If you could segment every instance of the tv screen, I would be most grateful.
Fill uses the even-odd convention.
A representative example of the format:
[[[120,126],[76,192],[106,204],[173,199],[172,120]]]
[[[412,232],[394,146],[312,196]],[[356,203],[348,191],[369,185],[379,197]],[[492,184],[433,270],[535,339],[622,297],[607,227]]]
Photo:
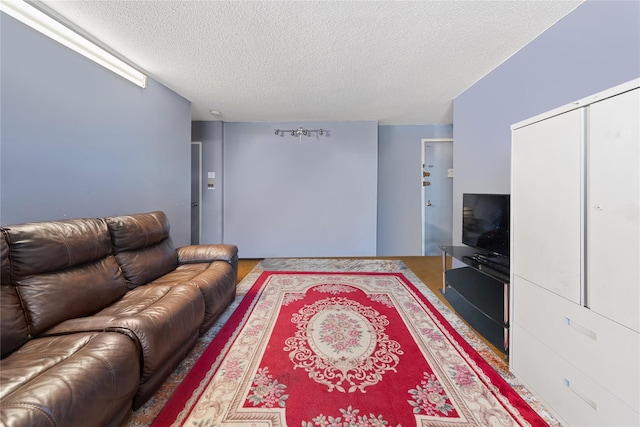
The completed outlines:
[[[509,257],[510,241],[509,235],[510,221],[510,195],[500,194],[475,194],[463,193],[463,212],[462,243],[480,250],[484,255],[488,254]]]

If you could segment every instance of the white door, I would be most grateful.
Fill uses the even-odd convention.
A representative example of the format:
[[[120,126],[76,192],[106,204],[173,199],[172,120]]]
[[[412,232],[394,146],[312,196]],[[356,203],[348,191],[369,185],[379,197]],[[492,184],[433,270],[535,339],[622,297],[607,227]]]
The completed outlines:
[[[433,256],[442,254],[437,244],[450,244],[452,232],[453,177],[452,179],[453,155],[452,139],[422,139],[422,145],[422,184],[423,188],[422,195],[423,229],[422,254],[426,256]]]

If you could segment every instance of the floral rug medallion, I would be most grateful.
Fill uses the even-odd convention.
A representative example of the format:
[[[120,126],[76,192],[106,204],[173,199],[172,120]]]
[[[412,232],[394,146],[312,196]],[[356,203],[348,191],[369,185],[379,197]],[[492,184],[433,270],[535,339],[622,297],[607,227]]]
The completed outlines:
[[[239,307],[188,375],[153,425],[224,426],[422,426],[513,426],[546,425],[543,421],[518,395],[453,329],[401,273],[330,273],[264,272],[247,294]]]
[[[394,371],[402,353],[399,342],[389,339],[384,327],[389,324],[387,318],[371,307],[343,297],[332,297],[317,301],[310,305],[306,305],[291,317],[291,321],[297,328],[295,336],[285,340],[284,352],[290,351],[289,357],[293,364],[294,369],[301,368],[307,372],[310,378],[317,382],[328,386],[328,391],[353,392],[358,390],[364,393],[365,387],[379,383],[385,371],[390,370]],[[319,287],[311,288],[306,292],[323,292],[324,284]],[[356,291],[343,286],[347,293]]]

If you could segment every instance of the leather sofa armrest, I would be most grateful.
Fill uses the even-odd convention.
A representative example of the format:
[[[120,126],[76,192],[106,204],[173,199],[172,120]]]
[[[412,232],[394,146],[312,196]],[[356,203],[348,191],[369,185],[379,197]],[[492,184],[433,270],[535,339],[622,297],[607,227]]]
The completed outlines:
[[[185,264],[216,261],[225,261],[233,265],[237,260],[238,254],[238,250],[235,245],[217,244],[210,244],[208,245],[196,245],[184,246],[177,249],[178,259],[178,264]]]

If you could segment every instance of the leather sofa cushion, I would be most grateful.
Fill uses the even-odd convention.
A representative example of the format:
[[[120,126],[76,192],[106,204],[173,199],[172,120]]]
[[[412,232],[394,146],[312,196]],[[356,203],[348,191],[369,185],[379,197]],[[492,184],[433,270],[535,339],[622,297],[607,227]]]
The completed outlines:
[[[3,358],[24,344],[29,338],[28,330],[25,318],[15,288],[3,282],[0,288],[0,330],[1,340],[0,344],[1,356]]]
[[[178,264],[177,254],[169,234],[170,228],[168,220],[164,212],[157,211],[148,213],[136,214],[106,218],[117,260],[123,271],[128,285],[130,289],[143,285],[175,269]]]
[[[91,315],[121,298],[128,291],[122,272],[112,255],[103,259],[77,267],[63,270],[59,272],[29,276],[16,282],[16,287],[23,303],[27,320],[32,335],[36,336],[58,323],[69,319]]]
[[[9,249],[4,233],[0,233],[0,284],[5,285],[10,285],[10,276]]]
[[[57,325],[46,332],[47,335],[56,335],[95,330],[117,330],[128,335],[135,340],[142,353],[142,369],[140,375],[141,390],[148,390],[142,386],[159,372],[170,374],[180,360],[175,361],[175,366],[167,366],[169,360],[173,361],[173,355],[184,351],[188,343],[195,342],[194,337],[198,336],[199,328],[204,318],[204,301],[198,289],[192,286],[178,285],[176,286],[142,286],[129,291],[119,300],[92,316],[68,320]],[[133,404],[145,401],[149,396],[142,396],[139,389]]]
[[[1,357],[3,358],[22,345],[29,339],[29,335],[25,317],[21,306],[20,301],[15,289],[11,284],[9,274],[9,259],[8,255],[9,249],[3,233],[0,233],[0,253],[1,257],[0,268],[2,272],[0,286],[0,334],[1,340],[0,345]]]
[[[169,285],[177,283],[191,285],[199,289],[204,299],[205,305],[205,312],[203,324],[201,325],[200,333],[204,334],[235,297],[237,273],[229,263],[225,261],[216,261],[180,265],[176,270],[161,277],[150,283],[150,285]]]
[[[111,238],[105,223],[102,219],[85,218],[68,220],[21,224],[3,228],[10,248],[11,274],[12,281],[31,275],[61,270],[103,258],[111,253]]]
[[[14,286],[22,306],[30,336],[37,336],[47,329],[60,322],[71,318],[91,315],[122,297],[128,289],[121,270],[111,252],[111,238],[106,224],[103,220],[89,218],[16,225],[3,228],[3,232],[9,245],[8,259],[11,265],[10,285]]]
[[[170,226],[165,213],[161,211],[153,211],[155,212],[133,214],[106,218],[107,223],[112,237],[113,248],[116,253],[148,247],[161,242],[170,236]]]
[[[82,333],[64,336],[33,339],[17,351],[0,362],[0,425],[11,427],[16,426],[98,426],[122,424],[131,413],[131,400],[138,386],[139,368],[137,350],[132,340],[124,335],[116,333]]]
[[[116,257],[126,279],[129,289],[133,289],[139,286],[144,285],[165,274],[173,270],[177,267],[177,259],[176,252],[170,238],[167,238],[161,242],[152,246],[124,252],[117,253]]]

